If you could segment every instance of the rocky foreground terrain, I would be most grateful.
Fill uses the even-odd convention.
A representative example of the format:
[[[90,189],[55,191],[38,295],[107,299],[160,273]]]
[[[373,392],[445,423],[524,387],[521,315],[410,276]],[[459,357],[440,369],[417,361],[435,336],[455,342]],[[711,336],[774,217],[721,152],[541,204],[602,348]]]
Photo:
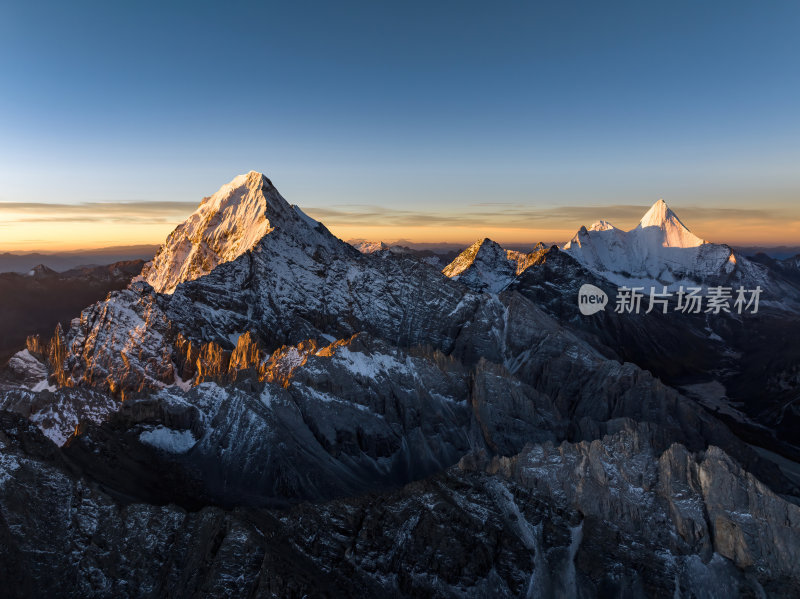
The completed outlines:
[[[34,337],[8,362],[0,386],[0,575],[9,596],[192,597],[416,596],[423,597],[788,597],[800,590],[800,490],[790,421],[797,392],[791,362],[781,363],[779,352],[750,403],[691,395],[688,384],[726,384],[749,373],[732,355],[722,375],[718,363],[690,359],[713,343],[732,344],[742,320],[627,319],[607,312],[590,321],[576,313],[576,286],[589,281],[613,293],[611,281],[567,251],[539,246],[532,253],[507,252],[488,239],[468,249],[443,271],[413,254],[380,247],[362,254],[284,200],[266,176],[253,172],[236,178],[202,203],[129,286],[90,306],[51,338]],[[793,294],[792,280],[775,269],[711,247],[702,253],[725,256],[717,272],[681,270],[680,279],[770,281]],[[792,323],[794,304],[766,299],[770,318]]]

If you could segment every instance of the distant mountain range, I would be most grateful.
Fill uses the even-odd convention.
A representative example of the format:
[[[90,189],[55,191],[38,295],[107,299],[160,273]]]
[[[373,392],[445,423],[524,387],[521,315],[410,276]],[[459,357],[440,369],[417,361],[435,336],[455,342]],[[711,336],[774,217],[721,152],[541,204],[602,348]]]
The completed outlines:
[[[44,338],[51,336],[57,324],[62,323],[66,326],[86,306],[103,299],[111,291],[125,288],[133,276],[138,275],[144,263],[141,259],[114,263],[109,265],[75,268],[60,273],[41,264],[35,266],[23,274],[15,273],[0,273],[0,363],[4,362],[16,351],[23,346],[28,335],[40,335]]]
[[[405,240],[399,240],[388,242],[364,239],[350,239],[346,241],[361,251],[370,252],[382,245],[386,248],[395,246],[407,248],[411,250],[427,252],[437,255],[458,253],[471,244],[445,243],[418,243]],[[746,246],[733,244],[732,249],[738,254],[744,256],[754,256],[759,253],[778,260],[800,256],[800,245],[794,246],[783,245],[779,246]],[[529,244],[506,244],[509,249],[520,252],[531,252],[540,242],[546,246],[563,245],[562,240],[551,240],[547,241],[533,242]]]
[[[780,260],[800,256],[800,246],[744,246],[734,245],[734,250],[742,255],[749,256],[754,256],[758,254],[763,254],[775,259]]]
[[[153,596],[632,597],[792,596],[800,586],[800,351],[800,286],[797,260],[749,259],[724,246],[696,239],[663,201],[655,204],[636,228],[626,233],[601,220],[562,247],[540,243],[521,252],[482,238],[442,265],[442,253],[395,244],[362,244],[357,250],[285,200],[266,176],[252,171],[226,184],[175,230],[129,285],[86,307],[50,337],[30,336],[0,374],[0,569],[20,578],[21,595],[126,596],[144,589]],[[613,311],[618,284],[764,285],[764,303],[757,314],[660,312],[628,314]],[[588,317],[578,310],[578,289],[586,283],[608,295],[610,308]],[[31,278],[55,276],[41,268]]]
[[[0,272],[13,272],[25,274],[38,265],[43,265],[52,270],[59,272],[86,266],[100,266],[125,261],[142,260],[149,261],[160,247],[156,245],[134,245],[132,246],[117,246],[97,249],[50,253],[37,252],[33,253],[0,253]]]
[[[8,252],[0,253],[0,273],[7,272],[27,273],[36,265],[43,265],[58,272],[80,267],[108,265],[116,262],[138,260],[150,261],[159,249],[159,245],[142,244],[129,246],[113,246],[105,248],[46,253],[42,252],[23,253],[19,252]],[[368,253],[377,249],[393,247],[404,248],[416,252],[423,257],[437,258],[436,264],[447,265],[465,248],[465,244],[438,242],[413,242],[401,239],[391,242],[374,241],[363,239],[349,239],[349,243],[361,251]],[[734,251],[743,256],[754,256],[759,253],[778,260],[800,256],[800,245],[798,246],[733,246]],[[527,244],[511,244],[508,248],[520,252],[531,252],[539,242]],[[557,241],[544,241],[544,245],[562,245]]]

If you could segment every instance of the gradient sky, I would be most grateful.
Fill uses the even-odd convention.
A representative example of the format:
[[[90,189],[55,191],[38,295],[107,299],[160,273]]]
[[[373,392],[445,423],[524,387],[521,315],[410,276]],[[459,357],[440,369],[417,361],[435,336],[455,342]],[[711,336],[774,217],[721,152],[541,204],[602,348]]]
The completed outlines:
[[[203,2],[0,2],[0,250],[55,249],[158,242],[205,197],[236,175],[253,169],[266,173],[286,198],[325,222],[341,238],[468,242],[487,235],[503,243],[567,240],[581,224],[604,218],[627,229],[657,198],[664,198],[690,228],[710,241],[800,245],[800,2],[676,1],[588,2]]]

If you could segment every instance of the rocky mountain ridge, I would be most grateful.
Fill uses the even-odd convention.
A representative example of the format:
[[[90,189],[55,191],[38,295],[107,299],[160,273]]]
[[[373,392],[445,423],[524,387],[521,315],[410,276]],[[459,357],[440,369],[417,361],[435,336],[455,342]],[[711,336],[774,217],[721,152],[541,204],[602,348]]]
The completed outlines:
[[[575,260],[571,254],[556,247],[537,249],[518,262],[507,260],[498,244],[485,239],[477,245],[494,247],[493,253],[502,259],[486,258],[486,252],[465,252],[444,271],[476,291],[487,290],[486,280],[494,283],[493,290],[516,291],[532,301],[608,358],[633,362],[671,384],[681,388],[736,429],[751,442],[796,460],[800,455],[793,431],[800,415],[794,407],[798,396],[796,355],[791,339],[800,329],[800,321],[795,306],[800,297],[800,287],[785,275],[785,269],[766,263],[768,280],[785,294],[781,302],[764,300],[757,314],[690,314],[677,311],[675,297],[670,301],[668,313],[657,311],[647,314],[648,298],[642,301],[640,314],[620,314],[614,309],[618,289],[615,284]],[[579,313],[577,302],[579,289],[586,282],[604,290],[609,298],[609,306],[601,313],[588,317]],[[787,351],[777,354],[775,342],[780,339]],[[513,271],[516,263],[525,266],[517,275]]]
[[[563,298],[584,277],[610,285],[559,248],[538,247],[528,254],[507,252],[488,239],[475,245],[445,274],[411,254],[383,249],[364,255],[288,204],[264,175],[249,172],[225,186],[174,232],[140,279],[86,309],[48,344],[32,338],[21,359],[29,377],[6,377],[0,403],[0,530],[4,564],[27,571],[18,596],[61,593],[42,572],[63,572],[64,593],[106,596],[196,594],[455,596],[651,596],[780,595],[799,584],[800,488],[792,475],[754,449],[707,407],[620,356],[613,337],[576,323]],[[53,535],[67,521],[67,535]]]

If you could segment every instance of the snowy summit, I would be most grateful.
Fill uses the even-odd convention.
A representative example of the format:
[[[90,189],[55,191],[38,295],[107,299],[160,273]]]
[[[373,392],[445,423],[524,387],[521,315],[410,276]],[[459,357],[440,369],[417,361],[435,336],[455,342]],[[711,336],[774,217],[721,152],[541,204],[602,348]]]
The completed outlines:
[[[696,236],[685,226],[677,216],[667,205],[663,199],[659,199],[641,219],[636,229],[641,230],[661,243],[662,247],[685,248],[697,247],[707,242]]]
[[[636,227],[626,232],[605,221],[598,221],[589,228],[582,227],[569,242],[564,245],[563,249],[587,268],[619,285],[650,285],[654,283],[675,287],[681,284],[700,284],[711,281],[720,281],[737,275],[737,266],[744,278],[756,276],[750,264],[736,257],[728,245],[710,243],[693,234],[669,207],[663,199],[658,199],[644,215]]]
[[[207,274],[220,264],[232,261],[253,248],[265,236],[276,228],[289,227],[302,223],[313,227],[319,224],[284,199],[266,176],[256,170],[236,177],[211,196],[204,199],[194,213],[171,233],[152,261],[145,265],[139,280],[146,280],[157,292],[172,293],[179,283],[196,279]]]

